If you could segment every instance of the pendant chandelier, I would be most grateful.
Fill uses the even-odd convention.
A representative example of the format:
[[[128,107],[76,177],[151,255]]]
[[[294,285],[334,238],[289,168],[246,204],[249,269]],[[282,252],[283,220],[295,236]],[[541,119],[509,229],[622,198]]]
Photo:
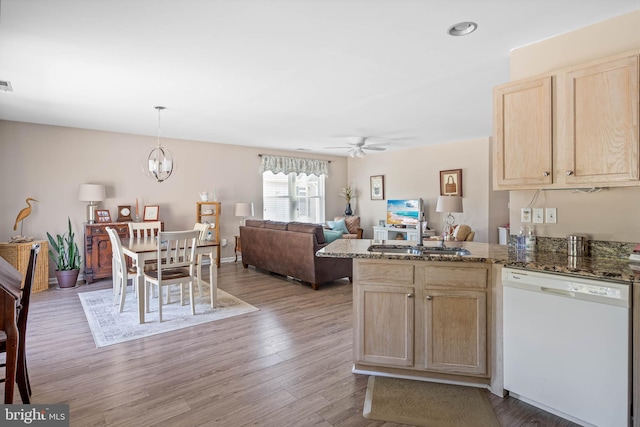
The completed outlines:
[[[163,182],[171,176],[175,165],[173,153],[169,150],[161,146],[161,127],[160,125],[161,111],[167,107],[157,106],[153,108],[158,110],[158,129],[157,146],[149,153],[145,168],[145,174],[149,177],[157,182]]]

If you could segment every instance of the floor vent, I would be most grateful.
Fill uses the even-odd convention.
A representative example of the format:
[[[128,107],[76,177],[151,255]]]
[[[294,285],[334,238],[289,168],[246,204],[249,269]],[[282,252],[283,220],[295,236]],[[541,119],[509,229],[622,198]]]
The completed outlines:
[[[4,81],[0,80],[0,90],[5,91],[9,91],[9,92],[13,91],[11,84],[9,81]]]

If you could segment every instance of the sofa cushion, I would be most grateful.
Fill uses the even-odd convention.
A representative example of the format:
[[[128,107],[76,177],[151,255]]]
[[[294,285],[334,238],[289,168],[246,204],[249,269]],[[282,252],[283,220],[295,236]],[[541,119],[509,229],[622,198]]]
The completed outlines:
[[[331,230],[338,231],[342,231],[342,234],[348,234],[349,232],[346,226],[344,218],[336,221],[327,221],[327,223],[331,229]]]
[[[275,221],[267,220],[264,224],[264,228],[271,229],[286,231],[287,229],[288,223],[286,222]]]
[[[322,244],[326,242],[324,235],[322,226],[318,224],[297,222],[289,222],[287,229],[288,231],[315,234],[316,238],[318,244]]]
[[[264,228],[266,220],[251,219],[247,219],[245,222],[245,226],[250,227]]]
[[[340,239],[343,235],[342,231],[323,229],[324,237],[326,243],[330,243],[338,239]]]

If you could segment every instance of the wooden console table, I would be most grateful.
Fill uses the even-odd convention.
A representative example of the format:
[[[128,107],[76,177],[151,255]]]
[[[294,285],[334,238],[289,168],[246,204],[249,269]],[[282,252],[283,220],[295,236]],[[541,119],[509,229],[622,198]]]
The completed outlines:
[[[238,258],[238,252],[242,253],[241,247],[241,243],[240,236],[238,235],[235,236],[235,244],[234,248],[235,258],[235,262],[237,262]]]
[[[115,223],[103,223],[85,224],[85,270],[84,277],[87,284],[99,279],[108,278],[112,276],[112,251],[110,242],[106,227],[110,227],[116,229],[121,239],[129,237],[128,222],[117,222]]]
[[[0,256],[19,271],[24,279],[27,270],[31,248],[34,243],[39,243],[41,248],[36,267],[33,285],[32,292],[37,292],[47,290],[49,286],[49,279],[48,262],[49,258],[48,251],[48,242],[37,240],[32,242],[12,243],[4,242],[0,244]]]

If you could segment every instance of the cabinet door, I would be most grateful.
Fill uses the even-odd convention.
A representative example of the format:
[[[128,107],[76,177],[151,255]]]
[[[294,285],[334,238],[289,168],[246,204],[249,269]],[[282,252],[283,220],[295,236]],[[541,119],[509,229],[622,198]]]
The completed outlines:
[[[357,290],[357,296],[355,308],[356,332],[354,355],[357,362],[388,366],[411,367],[414,363],[414,288],[398,286],[358,285]]]
[[[387,232],[386,227],[384,227],[374,226],[374,240],[387,240]]]
[[[493,181],[494,189],[533,188],[552,183],[552,81],[550,77],[531,79],[499,86],[494,89],[494,172]]]
[[[486,345],[487,335],[487,316],[486,312],[487,300],[485,291],[453,291],[426,289],[424,304],[425,356],[426,369],[439,372],[484,375],[487,371],[487,349]]]
[[[565,115],[560,121],[564,126],[567,144],[565,176],[567,184],[584,183],[603,183],[639,180],[638,118],[639,84],[638,56],[632,56],[570,71],[565,75],[566,95],[563,100]]]

